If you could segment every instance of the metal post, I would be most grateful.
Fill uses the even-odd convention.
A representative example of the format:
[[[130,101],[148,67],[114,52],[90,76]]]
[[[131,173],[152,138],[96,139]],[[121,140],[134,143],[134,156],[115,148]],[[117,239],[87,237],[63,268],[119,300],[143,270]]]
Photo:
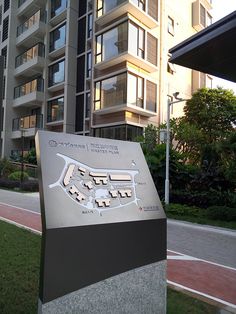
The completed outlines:
[[[22,186],[22,185],[24,178],[23,176],[24,172],[24,160],[23,162],[24,154],[24,131],[25,130],[21,129],[21,145],[22,143],[21,152],[21,169],[20,184],[21,188]]]
[[[169,203],[169,172],[170,146],[170,108],[173,104],[189,100],[187,99],[178,98],[178,92],[177,92],[172,95],[178,100],[172,101],[169,100],[171,99],[168,99],[167,104],[167,118],[166,123],[167,127],[166,132],[166,169],[165,188],[165,204],[168,205]]]
[[[170,138],[170,110],[171,102],[168,98],[167,105],[167,118],[166,125],[167,123],[167,128],[166,133],[167,131],[166,138],[166,170],[165,187],[165,204],[168,205],[169,203],[169,156]]]

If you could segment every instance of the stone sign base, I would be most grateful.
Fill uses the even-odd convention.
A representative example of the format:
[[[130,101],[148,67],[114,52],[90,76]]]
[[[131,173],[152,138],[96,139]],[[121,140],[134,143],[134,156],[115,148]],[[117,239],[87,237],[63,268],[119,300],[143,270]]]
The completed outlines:
[[[47,314],[64,314],[68,313],[81,314],[119,314],[123,313],[132,314],[166,314],[166,260],[165,260],[134,269],[99,282],[66,295],[44,304],[40,304],[38,313]]]

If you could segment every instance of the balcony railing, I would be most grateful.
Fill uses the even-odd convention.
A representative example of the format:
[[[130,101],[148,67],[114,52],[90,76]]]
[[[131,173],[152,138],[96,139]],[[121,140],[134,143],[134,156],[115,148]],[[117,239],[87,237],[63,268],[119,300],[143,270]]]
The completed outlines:
[[[15,64],[15,68],[16,68],[26,63],[36,57],[45,57],[45,47],[43,43],[38,43],[38,44],[29,49],[20,55],[16,57]]]
[[[46,12],[44,11],[39,10],[26,21],[22,24],[17,27],[17,37],[24,33],[26,31],[35,24],[40,21],[45,23],[46,21]]]
[[[31,115],[19,118],[16,118],[12,120],[12,131],[18,131],[22,129],[37,128],[42,128],[43,126],[43,115],[41,114],[37,115]]]
[[[44,82],[43,78],[40,77],[33,80],[22,85],[15,87],[14,92],[14,97],[15,99],[37,91],[43,92],[44,88]]]
[[[23,5],[26,1],[27,0],[18,0],[18,8]]]

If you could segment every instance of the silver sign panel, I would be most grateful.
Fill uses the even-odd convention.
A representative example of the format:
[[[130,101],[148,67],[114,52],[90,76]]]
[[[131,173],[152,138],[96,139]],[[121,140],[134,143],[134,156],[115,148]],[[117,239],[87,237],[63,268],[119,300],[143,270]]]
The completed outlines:
[[[136,143],[59,133],[39,131],[36,137],[36,144],[41,170],[41,206],[45,216],[45,225],[46,229],[124,222],[159,219],[166,218],[139,143]]]

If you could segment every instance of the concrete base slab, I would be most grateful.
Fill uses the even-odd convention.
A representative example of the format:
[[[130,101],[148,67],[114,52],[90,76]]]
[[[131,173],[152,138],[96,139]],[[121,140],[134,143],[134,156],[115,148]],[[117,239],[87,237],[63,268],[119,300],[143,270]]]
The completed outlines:
[[[121,314],[125,313],[134,314],[154,314],[166,314],[166,261],[162,261],[129,271],[102,281],[66,295],[44,304],[39,303],[39,313],[46,314],[64,314],[68,313],[81,314]]]

